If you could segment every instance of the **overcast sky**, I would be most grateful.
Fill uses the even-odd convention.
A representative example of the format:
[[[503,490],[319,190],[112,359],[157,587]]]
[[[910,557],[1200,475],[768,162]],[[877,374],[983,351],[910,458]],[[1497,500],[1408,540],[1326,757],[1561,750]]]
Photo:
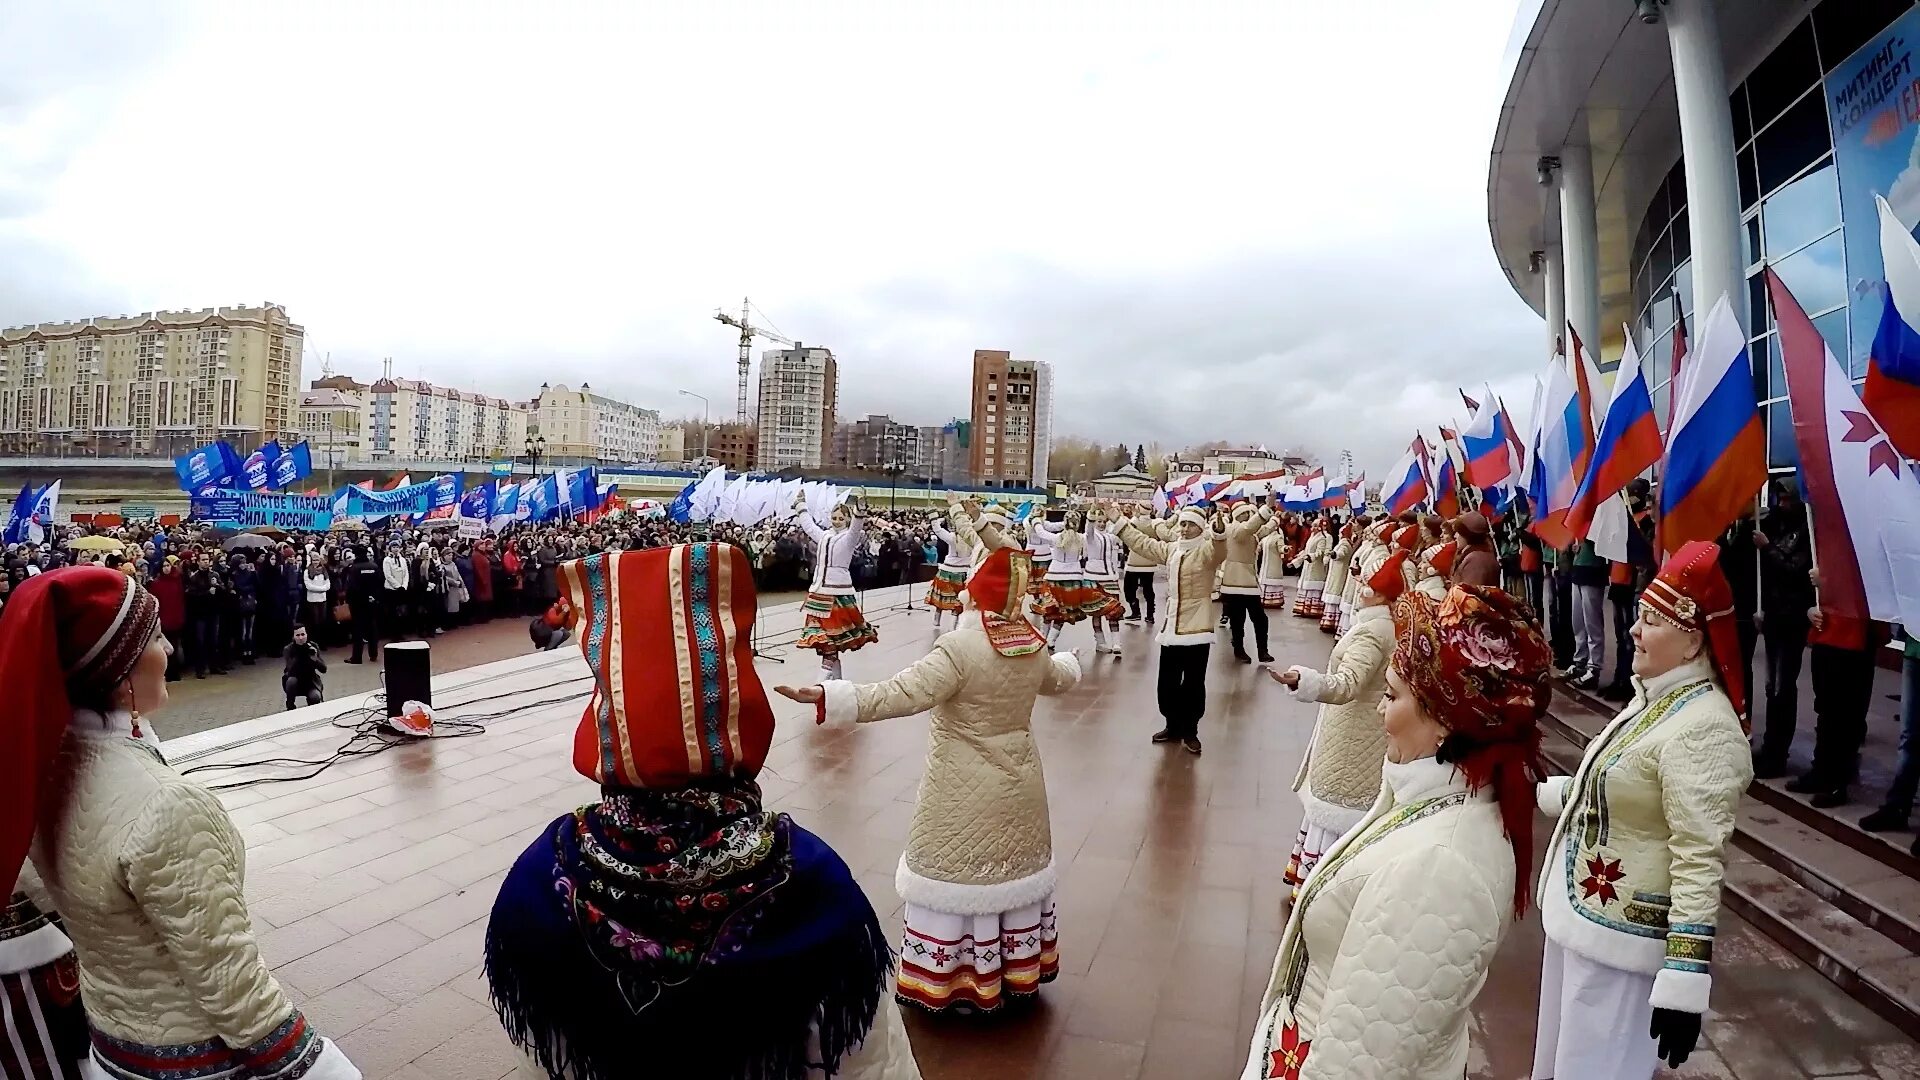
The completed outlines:
[[[1545,332],[1498,272],[1486,233],[1485,176],[1514,4],[1419,0],[1002,2],[431,3],[165,4],[24,0],[0,6],[0,38],[16,45],[0,75],[0,325],[274,299],[308,329],[307,381],[328,353],[336,371],[370,379],[389,355],[398,374],[524,399],[545,379],[593,388],[680,416],[700,410],[679,388],[710,396],[717,416],[733,410],[735,338],[711,316],[749,295],[781,331],[838,356],[842,417],[880,411],[920,424],[966,414],[971,350],[997,347],[1056,365],[1056,431],[1115,442],[1181,445],[1215,438],[1305,448],[1330,460],[1345,447],[1378,479],[1419,425],[1464,418],[1454,388],[1489,380],[1523,413]]]

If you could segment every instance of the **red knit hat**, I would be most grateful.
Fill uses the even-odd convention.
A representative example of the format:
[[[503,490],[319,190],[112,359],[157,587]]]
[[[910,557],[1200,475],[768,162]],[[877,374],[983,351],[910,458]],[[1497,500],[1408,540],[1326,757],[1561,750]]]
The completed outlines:
[[[1712,541],[1690,541],[1670,556],[1641,596],[1641,604],[1688,632],[1703,632],[1712,664],[1744,728],[1749,725],[1747,694],[1731,587],[1720,566],[1720,547]]]
[[[1500,806],[1504,829],[1513,850],[1516,868],[1515,915],[1523,914],[1529,894],[1535,783],[1545,775],[1538,755],[1542,736],[1538,725],[1552,699],[1548,679],[1553,654],[1526,604],[1498,588],[1454,584],[1442,601],[1412,590],[1395,603],[1396,647],[1390,662],[1426,712],[1464,742],[1465,748],[1453,761],[1474,791],[1491,784]]]
[[[157,600],[128,575],[90,564],[59,569],[31,577],[11,594],[4,619],[0,619],[0,684],[5,684],[9,705],[0,724],[0,896],[11,894],[34,831],[45,794],[41,786],[73,715],[75,691],[98,697],[125,681],[158,632],[159,612]]]
[[[639,551],[609,552],[560,564],[561,587],[573,610],[578,639],[597,685],[575,734],[573,761],[578,772],[612,788],[678,788],[704,777],[732,776],[750,779],[760,772],[772,739],[774,717],[753,664],[750,636],[755,614],[755,592],[750,563],[741,548],[721,543],[699,543]]]
[[[1029,655],[1045,647],[1045,639],[1025,616],[1022,608],[1031,572],[1031,555],[1026,552],[1003,548],[993,551],[967,582],[966,590],[973,607],[981,613],[984,628],[990,643],[998,654],[1009,657]]]

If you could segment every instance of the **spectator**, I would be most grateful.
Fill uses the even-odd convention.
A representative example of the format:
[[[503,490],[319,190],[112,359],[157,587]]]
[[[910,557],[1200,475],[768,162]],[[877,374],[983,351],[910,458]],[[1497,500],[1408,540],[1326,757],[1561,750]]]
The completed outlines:
[[[1500,563],[1491,542],[1491,528],[1485,516],[1478,512],[1469,512],[1459,516],[1454,522],[1455,534],[1459,545],[1450,577],[1451,583],[1499,587],[1501,575]]]
[[[326,662],[317,644],[310,641],[306,627],[297,624],[292,631],[292,639],[283,651],[283,666],[282,683],[287,710],[293,710],[295,698],[304,697],[308,706],[324,701],[323,673],[327,670]]]
[[[382,626],[380,621],[390,612],[403,612],[403,608],[394,606],[393,591],[385,585],[392,579],[386,570],[374,563],[370,551],[363,546],[356,550],[356,560],[348,572],[348,600],[351,618],[352,652],[346,663],[360,664],[364,645],[370,660],[378,662]],[[403,559],[399,570],[404,574],[405,568]]]
[[[1812,565],[1806,510],[1793,483],[1781,480],[1774,485],[1774,505],[1751,535],[1751,544],[1759,549],[1760,630],[1767,644],[1764,731],[1755,759],[1756,777],[1767,780],[1784,776],[1788,773],[1788,757],[1797,727],[1799,677],[1810,628],[1807,612],[1816,602],[1809,575]]]
[[[259,603],[259,577],[255,567],[242,552],[235,551],[229,557],[229,568],[232,596],[233,617],[226,622],[225,628],[228,638],[226,649],[229,656],[236,656],[244,666],[252,666],[255,661],[255,634]]]
[[[389,542],[385,558],[381,565],[383,613],[389,629],[395,637],[404,636],[412,624],[409,616],[411,573],[400,540],[394,539]]]
[[[1608,578],[1607,562],[1599,556],[1592,541],[1582,539],[1574,550],[1570,575],[1573,593],[1571,610],[1575,647],[1569,678],[1574,686],[1588,690],[1598,690],[1604,661],[1606,645],[1605,624],[1605,595]]]
[[[1866,715],[1873,689],[1876,633],[1870,621],[1843,615],[1817,603],[1808,613],[1812,685],[1816,718],[1814,758],[1810,770],[1786,785],[1788,792],[1811,795],[1811,805],[1822,810],[1845,805],[1849,800],[1851,783],[1857,778],[1860,750],[1866,734]],[[1810,582],[1818,592],[1817,569],[1810,574]]]
[[[179,681],[183,664],[183,649],[186,643],[188,623],[183,579],[178,557],[168,556],[163,563],[161,571],[150,583],[149,590],[158,602],[160,625],[165,636],[174,648],[168,657],[166,680],[170,682]]]
[[[1898,762],[1892,782],[1881,807],[1861,822],[1861,827],[1868,831],[1884,831],[1907,828],[1916,792],[1916,787],[1920,787],[1920,627],[1906,628],[1902,662],[1901,731]],[[1911,849],[1916,856],[1920,856],[1920,837],[1916,837]]]
[[[1756,525],[1753,507],[1748,507],[1737,520],[1730,525],[1720,538],[1720,566],[1730,585],[1735,605],[1736,627],[1740,643],[1742,674],[1746,681],[1744,685],[1753,687],[1752,662],[1757,640],[1756,614],[1759,607],[1757,546],[1754,540]]]
[[[205,679],[210,670],[216,674],[226,674],[226,669],[221,649],[221,617],[227,586],[211,555],[202,553],[184,585],[193,664],[196,678]]]

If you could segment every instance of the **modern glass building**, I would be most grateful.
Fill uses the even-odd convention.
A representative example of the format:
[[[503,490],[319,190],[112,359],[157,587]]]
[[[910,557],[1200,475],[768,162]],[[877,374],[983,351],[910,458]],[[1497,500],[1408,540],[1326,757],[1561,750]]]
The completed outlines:
[[[1695,340],[1695,318],[1726,293],[1749,332],[1756,399],[1764,406],[1770,466],[1790,471],[1796,459],[1777,340],[1761,274],[1769,265],[1779,273],[1857,381],[1862,378],[1883,295],[1874,194],[1884,195],[1911,229],[1920,219],[1920,4],[1897,0],[1524,0],[1507,50],[1511,73],[1491,156],[1488,191],[1490,231],[1499,261],[1518,292],[1548,320],[1547,352],[1569,322],[1605,371],[1617,364],[1632,333],[1665,427],[1675,329]]]

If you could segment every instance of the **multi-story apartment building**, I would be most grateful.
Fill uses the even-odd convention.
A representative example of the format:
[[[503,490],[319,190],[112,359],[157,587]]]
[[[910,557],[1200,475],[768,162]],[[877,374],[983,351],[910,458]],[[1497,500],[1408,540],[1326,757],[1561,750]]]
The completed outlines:
[[[973,481],[983,486],[1045,487],[1051,443],[1052,403],[1052,368],[1046,361],[1014,360],[1008,352],[999,350],[975,350],[973,362],[971,443],[968,465]]]
[[[921,475],[921,428],[896,422],[884,414],[871,414],[863,419],[835,426],[833,453],[829,464],[858,469],[883,469],[896,464],[906,474]]]
[[[301,400],[301,428],[309,440],[317,466],[324,454],[334,462],[486,461],[510,459],[521,454],[528,432],[528,407],[523,403],[389,375],[365,385],[343,375],[317,380]]]
[[[578,390],[542,383],[538,397],[532,403],[531,430],[545,440],[544,453],[557,463],[578,462],[638,463],[656,461],[660,456],[661,422],[657,411],[593,393],[589,384],[583,382]]]
[[[267,439],[298,434],[297,394],[305,329],[291,321],[284,307],[270,302],[262,305],[163,311],[0,329],[0,451],[15,453],[174,454],[200,443],[226,438],[245,452]]]
[[[758,385],[758,462],[761,469],[776,471],[792,468],[819,468],[827,464],[832,454],[837,406],[837,365],[831,349],[805,346],[797,341],[791,349],[764,351]]]

